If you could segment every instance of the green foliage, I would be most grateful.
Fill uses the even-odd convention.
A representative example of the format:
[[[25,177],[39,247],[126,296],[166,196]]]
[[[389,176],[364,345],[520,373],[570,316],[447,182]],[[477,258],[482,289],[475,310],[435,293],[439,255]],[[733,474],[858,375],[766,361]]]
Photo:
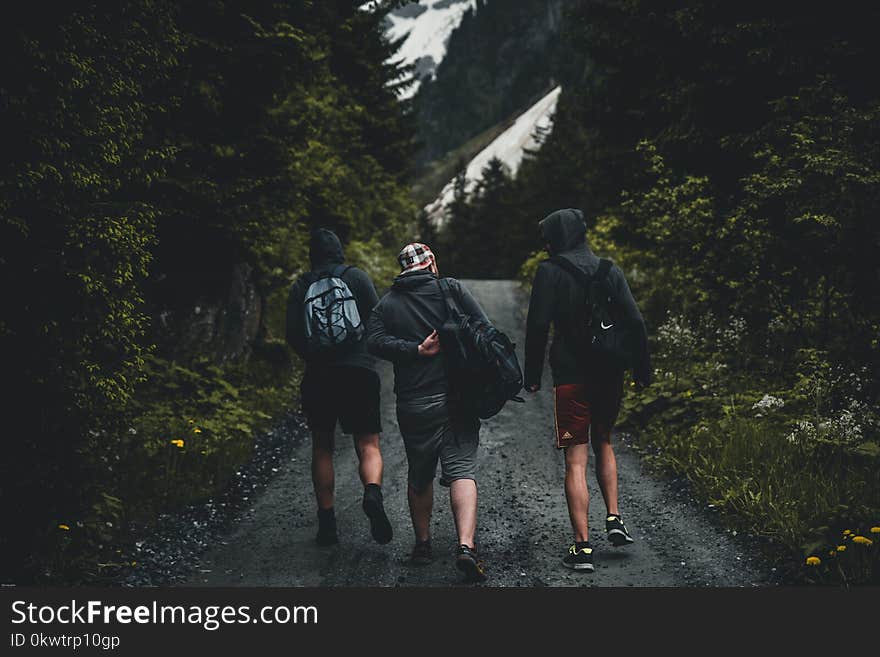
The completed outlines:
[[[283,346],[274,343],[290,280],[308,267],[307,240],[310,227],[334,227],[366,269],[387,279],[389,266],[376,255],[379,244],[396,243],[415,215],[406,182],[414,132],[391,84],[402,72],[388,62],[395,48],[382,35],[383,9],[362,12],[358,3],[128,0],[64,6],[50,15],[35,5],[1,26],[0,111],[4,153],[0,183],[0,273],[14,283],[0,313],[0,337],[10,408],[10,447],[2,473],[4,499],[17,499],[9,529],[0,538],[9,572],[4,581],[33,581],[54,553],[52,573],[59,574],[90,546],[104,544],[107,524],[209,494],[246,455],[265,414],[291,407],[294,374]],[[218,328],[251,292],[246,320],[257,319],[249,334],[232,320]],[[247,342],[231,362],[222,342]],[[262,363],[270,352],[281,366],[264,376]],[[50,546],[63,535],[64,560]],[[188,433],[187,417],[199,422],[200,434]],[[182,450],[168,440],[185,440]]]
[[[817,533],[821,534],[821,538],[804,546],[805,557],[802,572],[803,579],[811,583],[844,585],[876,585],[880,580],[880,520],[873,524],[860,526],[847,520],[848,509],[842,507],[832,527],[826,526],[817,528]],[[834,535],[838,540],[828,541],[829,535]]]
[[[440,253],[445,255],[442,267],[454,276],[476,278],[509,277],[514,275],[519,264],[518,254],[521,250],[512,246],[519,235],[509,223],[513,212],[513,185],[506,166],[497,158],[492,158],[482,172],[481,177],[473,190],[469,191],[464,167],[454,179],[454,198],[445,210],[446,220],[437,240]]]
[[[802,351],[790,377],[762,373],[743,362],[738,349],[744,327],[720,327],[711,316],[695,321],[673,315],[659,329],[654,385],[643,393],[627,395],[622,416],[623,426],[636,432],[648,463],[687,478],[696,496],[716,509],[735,527],[772,540],[780,550],[791,576],[799,580],[805,576],[801,553],[828,542],[841,523],[863,525],[880,516],[880,484],[876,446],[880,431],[877,412],[859,399],[869,382],[867,372],[831,365],[820,351]],[[841,578],[866,583],[855,562],[850,569],[841,561]]]
[[[146,384],[138,390],[138,395],[113,425],[96,431],[87,444],[88,460],[95,467],[86,490],[78,492],[92,502],[72,509],[58,519],[67,529],[54,527],[49,540],[51,557],[45,562],[41,579],[48,581],[100,581],[105,569],[117,567],[114,548],[129,522],[151,522],[157,514],[221,493],[235,471],[251,457],[255,434],[268,428],[289,406],[299,378],[288,360],[273,360],[265,348],[247,365],[218,366],[204,357],[185,365],[150,356],[145,363]]]
[[[521,266],[517,276],[524,287],[529,287],[534,279],[539,264],[548,257],[546,251],[534,251]]]
[[[402,234],[391,244],[382,243],[376,238],[365,241],[352,241],[346,247],[346,259],[349,264],[361,268],[369,274],[380,294],[382,290],[390,288],[395,278],[401,271],[396,257],[400,250],[408,240]]]
[[[853,67],[878,55],[878,43],[866,26],[878,19],[877,7],[860,5],[832,15],[813,7],[753,2],[705,3],[583,0],[571,12],[567,39],[589,59],[591,75],[565,87],[554,122],[554,131],[518,174],[520,223],[531,222],[542,202],[582,207],[592,218],[587,238],[598,253],[611,255],[622,265],[648,323],[657,372],[655,386],[626,400],[624,418],[655,463],[689,478],[698,496],[725,512],[728,521],[769,538],[797,557],[796,574],[805,574],[801,548],[808,542],[828,544],[844,511],[850,528],[875,521],[879,514],[877,386],[879,305],[876,290],[880,229],[874,219],[880,170],[880,135],[877,131],[878,94]],[[867,571],[853,562],[822,581],[870,581]]]

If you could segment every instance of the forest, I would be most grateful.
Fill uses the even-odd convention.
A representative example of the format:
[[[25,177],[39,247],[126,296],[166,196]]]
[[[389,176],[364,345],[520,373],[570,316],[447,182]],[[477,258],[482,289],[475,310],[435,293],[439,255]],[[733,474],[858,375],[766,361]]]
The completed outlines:
[[[880,88],[868,65],[878,60],[880,8],[869,3],[837,3],[833,11],[809,3],[706,0],[579,0],[517,3],[479,2],[450,40],[448,56],[411,101],[396,97],[411,72],[393,59],[398,45],[383,37],[383,19],[399,2],[385,2],[366,12],[358,1],[97,0],[56,6],[51,20],[32,2],[0,25],[0,133],[0,268],[6,292],[0,315],[7,439],[0,480],[7,529],[0,534],[4,582],[39,583],[110,582],[122,567],[114,552],[130,527],[222,491],[253,452],[254,437],[294,410],[301,364],[284,342],[284,303],[291,281],[308,268],[308,231],[326,225],[341,235],[348,260],[369,272],[381,292],[397,273],[393,254],[415,235],[433,246],[450,276],[529,280],[543,254],[536,222],[558,207],[583,208],[591,248],[622,266],[647,322],[656,371],[653,387],[626,397],[621,429],[636,435],[641,456],[658,471],[678,476],[728,527],[758,535],[791,581],[827,584],[878,583],[880,575],[880,384]],[[529,103],[552,83],[563,85],[553,127],[514,175],[495,159],[471,194],[460,175],[442,227],[427,222],[412,191],[422,167]],[[520,59],[511,44],[528,34]],[[548,23],[529,32],[539,14]]]
[[[310,226],[332,226],[347,242],[349,256],[379,279],[388,272],[376,245],[396,241],[414,211],[405,182],[413,151],[413,129],[391,83],[404,73],[386,61],[394,50],[379,31],[383,13],[358,11],[359,2],[176,2],[134,0],[64,4],[49,21],[37,5],[2,23],[0,101],[3,154],[0,177],[0,265],[6,293],[0,322],[8,441],[0,487],[10,530],[3,530],[4,581],[63,581],[66,577],[100,580],[106,573],[94,563],[115,563],[110,549],[122,526],[219,490],[250,453],[253,433],[291,405],[297,366],[283,342],[283,304],[291,278],[308,267],[307,246]]]
[[[581,69],[560,77],[564,89],[550,135],[513,178],[497,160],[489,164],[474,194],[459,193],[447,210],[446,230],[435,238],[453,251],[460,275],[529,278],[545,255],[537,241],[536,222],[556,207],[581,207],[589,218],[588,241],[597,253],[612,258],[624,268],[648,322],[657,369],[655,386],[645,395],[629,397],[627,422],[641,437],[647,460],[685,477],[702,498],[733,521],[789,551],[794,576],[817,582],[877,581],[876,558],[845,551],[847,539],[877,528],[880,504],[880,419],[877,408],[880,361],[880,224],[876,219],[880,190],[880,90],[864,65],[879,56],[871,26],[880,16],[876,7],[854,3],[833,12],[795,3],[586,0],[567,12],[562,36]]]

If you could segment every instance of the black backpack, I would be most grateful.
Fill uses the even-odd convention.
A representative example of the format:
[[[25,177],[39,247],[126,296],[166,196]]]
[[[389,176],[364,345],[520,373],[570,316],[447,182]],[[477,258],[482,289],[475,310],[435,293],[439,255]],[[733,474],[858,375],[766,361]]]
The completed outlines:
[[[447,279],[440,279],[438,283],[448,309],[448,318],[438,332],[449,378],[451,403],[456,410],[466,417],[476,417],[487,419],[497,414],[509,400],[523,402],[518,395],[523,385],[523,373],[516,355],[515,348],[507,336],[488,322],[474,319],[462,311],[455,299],[454,292]]]
[[[633,336],[628,324],[620,318],[608,277],[613,263],[607,259],[601,259],[599,267],[593,277],[587,274],[569,260],[561,256],[554,256],[549,260],[572,275],[584,292],[584,301],[575,310],[574,324],[576,333],[575,351],[582,364],[598,365],[615,370],[627,370],[633,367]]]
[[[305,296],[303,305],[307,351],[313,356],[326,357],[347,350],[364,338],[365,329],[357,307],[356,299],[342,276],[350,267],[339,265],[328,271],[320,274],[312,274]]]

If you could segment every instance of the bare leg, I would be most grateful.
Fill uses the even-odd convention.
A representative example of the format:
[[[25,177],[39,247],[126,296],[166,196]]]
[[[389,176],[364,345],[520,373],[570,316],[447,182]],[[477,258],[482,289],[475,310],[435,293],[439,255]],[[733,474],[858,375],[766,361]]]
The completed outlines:
[[[477,518],[477,492],[476,481],[469,479],[460,479],[452,481],[450,489],[450,498],[452,510],[457,531],[459,544],[475,548],[474,540]]]
[[[355,448],[359,459],[359,472],[360,478],[364,486],[371,484],[381,485],[382,481],[383,467],[383,461],[379,445],[379,434],[354,435]]]
[[[419,492],[415,491],[411,485],[408,486],[408,499],[415,536],[417,541],[427,541],[430,537],[430,525],[433,503],[433,483],[429,483],[424,490]]]
[[[588,457],[587,444],[570,446],[564,449],[565,459],[565,491],[570,519],[576,542],[584,542],[589,540],[588,526],[589,493],[586,481],[586,469]]]
[[[618,480],[616,458],[610,440],[610,431],[602,430],[593,433],[591,440],[596,458],[596,475],[605,503],[608,514],[618,515]]]
[[[331,509],[334,505],[334,487],[335,483],[333,463],[334,433],[330,432],[313,432],[312,441],[312,461],[311,468],[313,484],[316,498],[319,509]]]

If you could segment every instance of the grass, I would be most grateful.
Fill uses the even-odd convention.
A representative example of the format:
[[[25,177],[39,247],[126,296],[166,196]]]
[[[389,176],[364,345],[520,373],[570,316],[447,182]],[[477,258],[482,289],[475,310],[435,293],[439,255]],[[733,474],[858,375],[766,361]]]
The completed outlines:
[[[657,469],[687,478],[696,498],[718,509],[727,524],[770,541],[784,571],[792,581],[834,583],[878,583],[880,572],[873,557],[858,557],[861,552],[877,551],[877,545],[854,544],[845,557],[851,561],[844,567],[840,558],[819,577],[820,569],[807,565],[806,557],[823,554],[827,562],[845,530],[852,536],[870,534],[870,527],[880,525],[880,461],[875,455],[838,441],[789,441],[789,428],[797,412],[756,417],[751,405],[762,395],[742,389],[730,396],[720,395],[693,373],[675,383],[663,379],[641,396],[629,395],[625,406],[624,425],[635,433],[646,461]],[[741,380],[730,379],[722,383],[732,387],[742,385]]]
[[[83,497],[91,501],[76,517],[64,518],[51,537],[45,554],[34,556],[44,562],[39,580],[51,583],[98,582],[107,575],[106,564],[113,564],[132,523],[149,526],[160,515],[222,493],[237,469],[252,457],[255,436],[291,409],[300,372],[281,342],[257,344],[249,362],[220,366],[203,357],[184,364],[153,357],[148,363],[148,376],[129,412],[104,433],[96,436],[85,457],[91,474]]]

